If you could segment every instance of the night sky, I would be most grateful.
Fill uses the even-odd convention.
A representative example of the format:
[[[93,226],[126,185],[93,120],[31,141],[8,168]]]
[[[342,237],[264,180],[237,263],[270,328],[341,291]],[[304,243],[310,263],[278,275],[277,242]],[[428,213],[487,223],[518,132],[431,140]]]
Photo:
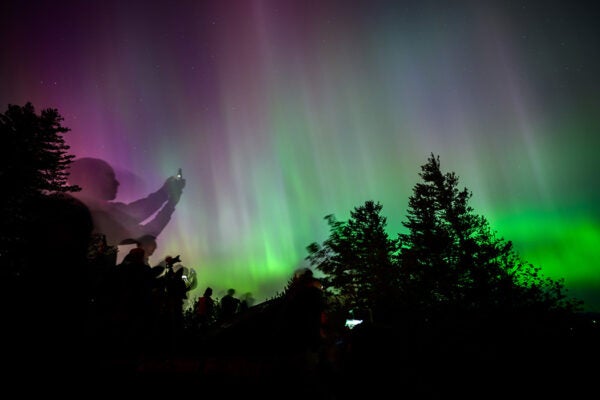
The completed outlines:
[[[517,251],[551,278],[564,278],[570,295],[585,300],[588,310],[600,311],[600,161],[597,154],[600,143],[600,12],[588,3],[573,1],[250,1],[46,1],[4,0],[0,6],[0,108],[32,102],[37,111],[56,107],[71,131],[64,136],[73,155],[103,158],[114,166],[121,182],[118,200],[128,202],[156,190],[181,167],[188,184],[172,220],[159,238],[159,247],[150,262],[157,263],[165,256],[180,254],[183,264],[196,270],[198,278],[197,297],[210,284],[220,298],[230,286],[240,295],[250,291],[258,303],[282,291],[295,270],[303,265],[307,244],[325,241],[329,232],[324,217],[329,213],[344,221],[352,209],[370,199],[382,203],[391,238],[402,231],[409,197],[429,154],[439,155],[443,171],[457,173],[460,186],[472,190],[475,213],[485,216],[500,236],[513,242]]]

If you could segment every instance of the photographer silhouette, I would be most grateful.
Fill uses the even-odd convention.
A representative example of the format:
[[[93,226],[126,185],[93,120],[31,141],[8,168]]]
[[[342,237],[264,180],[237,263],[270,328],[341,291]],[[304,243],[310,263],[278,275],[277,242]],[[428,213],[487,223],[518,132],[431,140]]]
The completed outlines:
[[[94,224],[94,232],[104,234],[108,245],[117,246],[122,240],[150,235],[157,237],[169,222],[181,195],[186,182],[182,177],[169,177],[159,189],[145,197],[130,203],[115,202],[120,183],[116,178],[114,170],[106,161],[97,158],[86,157],[73,160],[69,170],[69,184],[79,186],[81,190],[72,194],[87,205],[91,212]],[[140,224],[155,213],[157,214],[146,224]]]

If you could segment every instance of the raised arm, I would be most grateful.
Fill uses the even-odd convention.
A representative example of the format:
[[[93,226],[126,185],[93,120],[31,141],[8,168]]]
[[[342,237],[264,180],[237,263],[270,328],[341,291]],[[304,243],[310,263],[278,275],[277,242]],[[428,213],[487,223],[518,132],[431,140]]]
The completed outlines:
[[[160,210],[148,223],[144,224],[141,228],[145,233],[155,235],[153,236],[158,236],[169,222],[177,204],[181,197],[183,189],[185,186],[185,178],[170,177],[159,191],[164,191],[167,195],[166,203]]]

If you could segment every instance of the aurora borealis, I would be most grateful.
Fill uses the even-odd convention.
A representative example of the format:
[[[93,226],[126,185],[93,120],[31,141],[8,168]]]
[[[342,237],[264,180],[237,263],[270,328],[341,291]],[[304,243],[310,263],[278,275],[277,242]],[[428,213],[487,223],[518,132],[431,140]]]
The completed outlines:
[[[453,171],[473,194],[471,204],[477,213],[485,216],[499,235],[513,242],[517,252],[551,278],[564,278],[570,295],[583,299],[589,310],[600,311],[600,191],[598,186],[600,109],[598,11],[581,2],[535,1],[154,1],[8,1],[0,4],[0,105],[32,103],[37,109],[57,108],[71,131],[65,137],[73,155],[103,158],[114,166],[121,182],[118,200],[128,202],[155,190],[181,166],[187,184],[173,219],[160,236],[153,263],[168,255],[180,255],[184,265],[195,269],[199,278],[195,296],[211,285],[219,298],[232,286],[239,295],[250,291],[258,302],[281,291],[307,254],[305,246],[328,237],[327,213],[346,220],[351,209],[370,199],[382,203],[391,237],[402,231],[409,196],[429,153],[439,154],[443,171]]]

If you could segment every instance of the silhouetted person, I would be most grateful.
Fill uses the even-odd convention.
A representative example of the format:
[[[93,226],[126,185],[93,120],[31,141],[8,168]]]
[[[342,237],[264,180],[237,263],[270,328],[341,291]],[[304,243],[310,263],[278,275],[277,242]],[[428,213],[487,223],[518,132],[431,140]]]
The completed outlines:
[[[220,313],[221,313],[220,317],[221,321],[226,322],[231,320],[239,310],[240,300],[234,296],[235,292],[235,289],[231,288],[227,292],[227,293],[220,301],[221,308]]]
[[[82,202],[67,194],[41,195],[26,206],[29,216],[25,231],[25,240],[29,247],[23,257],[23,271],[9,282],[3,281],[2,297],[4,337],[3,359],[11,373],[25,368],[28,377],[50,374],[71,376],[71,373],[86,368],[88,357],[85,337],[88,302],[88,283],[87,252],[92,230],[92,222],[90,211]]]
[[[243,294],[241,299],[240,300],[239,312],[244,312],[254,305],[255,300],[250,292],[245,292],[247,293]]]
[[[153,293],[154,277],[150,268],[144,261],[144,249],[133,247],[117,267],[114,276],[112,305],[112,335],[113,355],[125,361],[124,367],[134,369],[150,343],[151,335],[155,318],[155,310],[153,306]]]
[[[215,305],[213,297],[212,299],[213,290],[211,287],[207,287],[204,292],[202,297],[199,298],[196,307],[196,312],[198,319],[199,326],[200,330],[204,332],[212,325],[215,313]]]
[[[184,327],[183,312],[183,303],[187,298],[187,287],[183,275],[183,267],[174,265],[180,262],[179,256],[175,257],[167,256],[165,260],[166,267],[165,273],[159,277],[154,294],[154,301],[158,303],[159,311],[158,322],[157,326],[159,339],[163,341],[165,349],[170,352],[176,349]]]
[[[156,236],[149,234],[145,234],[140,237],[133,239],[127,239],[120,241],[119,245],[135,244],[137,248],[140,248],[144,250],[144,262],[150,266],[149,258],[153,255],[156,250],[158,246]]]
[[[95,232],[105,234],[108,245],[117,245],[125,239],[137,238],[147,235],[158,236],[169,222],[185,186],[185,179],[176,177],[169,177],[161,188],[146,197],[127,204],[114,201],[118,192],[119,183],[116,178],[114,170],[106,161],[95,158],[86,157],[75,159],[71,164],[69,170],[69,184],[78,185],[82,190],[73,194],[88,206],[92,214]],[[142,225],[143,222],[156,213],[156,215],[148,222]]]
[[[306,268],[297,272],[285,297],[284,320],[284,351],[288,352],[295,367],[301,368],[300,373],[312,372],[317,367],[320,348],[322,344],[321,329],[322,314],[325,309],[325,302],[321,282],[313,276],[312,270]]]

